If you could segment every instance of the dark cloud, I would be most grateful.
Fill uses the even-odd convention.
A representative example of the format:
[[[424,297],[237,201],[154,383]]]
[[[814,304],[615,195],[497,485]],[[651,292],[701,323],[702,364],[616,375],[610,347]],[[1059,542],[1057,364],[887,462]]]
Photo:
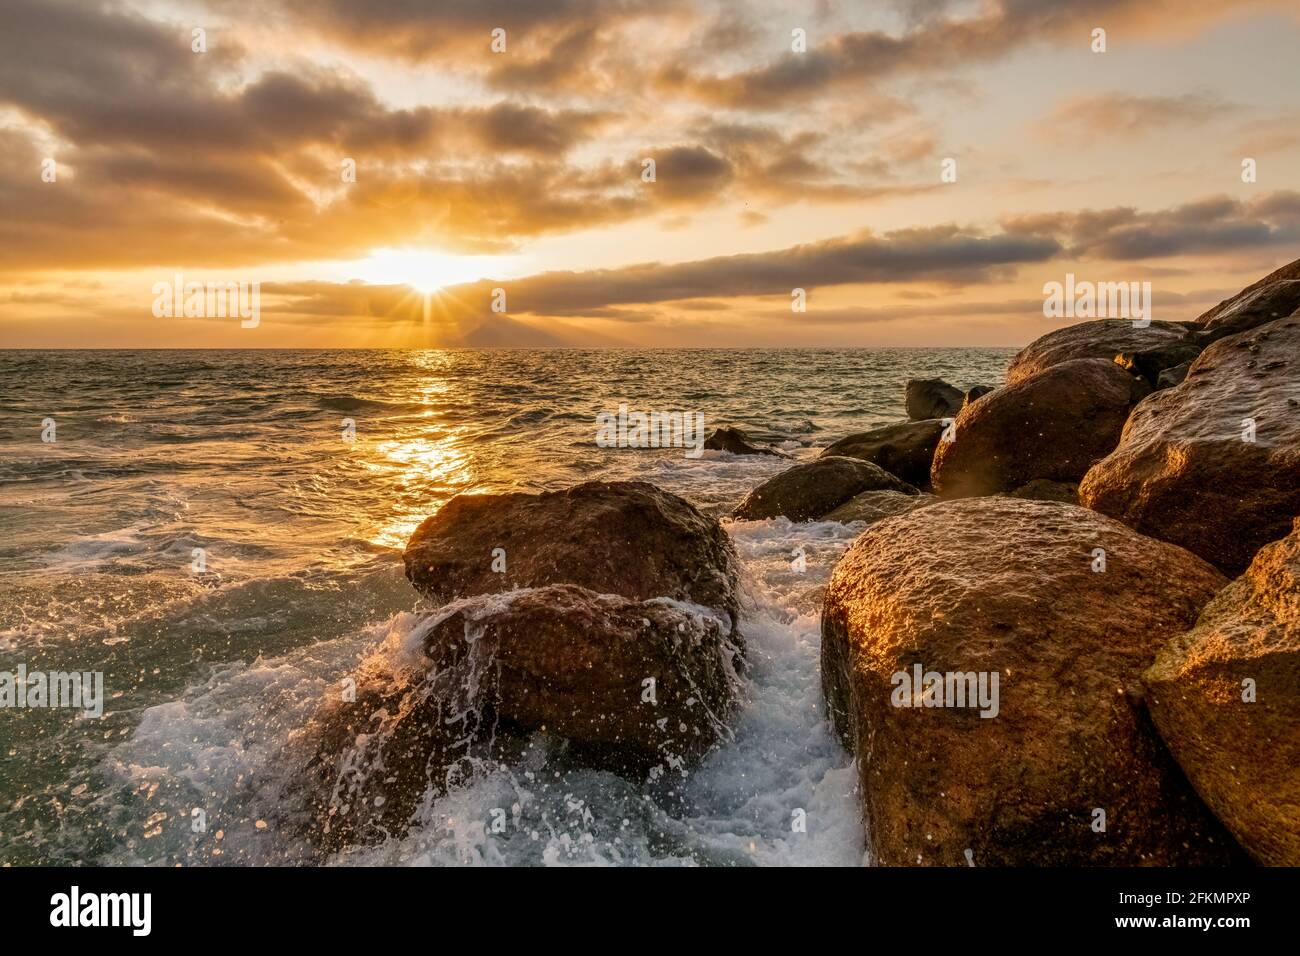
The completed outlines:
[[[764,253],[719,257],[678,264],[649,263],[616,269],[545,273],[511,281],[492,280],[449,288],[437,297],[438,307],[455,316],[487,314],[494,287],[505,287],[510,313],[552,317],[644,318],[643,310],[627,311],[621,307],[683,301],[688,311],[702,311],[723,298],[787,295],[795,288],[814,289],[838,285],[932,280],[951,284],[976,283],[1020,265],[1048,260],[1059,254],[1060,246],[1049,238],[1003,234],[985,236],[948,226],[822,241]],[[323,314],[381,316],[416,308],[404,287],[376,291],[367,286],[307,283],[269,287],[267,291],[301,298],[291,310]]]
[[[1071,256],[1124,261],[1208,252],[1222,253],[1245,249],[1300,243],[1300,193],[1280,190],[1246,202],[1225,196],[1213,197],[1162,210],[1143,212],[1129,206],[1070,213],[1043,213],[1004,219],[1003,226],[1011,234],[1059,237]]]

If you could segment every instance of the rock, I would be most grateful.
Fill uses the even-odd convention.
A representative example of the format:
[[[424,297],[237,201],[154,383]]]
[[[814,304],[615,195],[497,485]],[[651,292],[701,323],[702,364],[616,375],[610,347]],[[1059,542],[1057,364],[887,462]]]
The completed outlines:
[[[1012,497],[1029,500],[1061,502],[1071,504],[1078,504],[1078,483],[1059,482],[1040,479],[1036,479],[1005,494]]]
[[[878,465],[896,477],[919,488],[929,484],[932,458],[944,426],[940,419],[908,421],[883,426],[866,432],[850,435],[832,444],[822,452],[822,457],[841,456],[861,459]]]
[[[981,385],[973,387],[966,392],[962,405],[963,408],[970,404],[979,398],[996,390],[996,386]]]
[[[1183,383],[1153,394],[1134,409],[1117,448],[1087,473],[1080,487],[1081,503],[1125,522],[1140,532],[1183,546],[1228,572],[1241,573],[1261,546],[1288,534],[1292,518],[1300,512],[1300,420],[1295,403],[1300,399],[1300,317],[1283,319],[1213,344],[1193,363]],[[1254,441],[1242,440],[1249,432],[1248,419],[1254,422]]]
[[[732,426],[724,426],[714,430],[704,442],[703,449],[724,451],[738,455],[768,455],[782,457],[789,457],[770,447],[753,444],[746,433],[740,429]]]
[[[1209,310],[1196,319],[1196,324],[1204,329],[1211,340],[1237,334],[1294,314],[1300,309],[1300,259],[1284,266]]]
[[[872,490],[890,490],[912,495],[917,494],[917,490],[874,464],[860,459],[836,456],[824,456],[794,466],[763,483],[749,493],[733,513],[734,518],[742,520],[759,520],[783,515],[795,522],[817,520],[860,492]]]
[[[934,456],[931,479],[935,493],[947,498],[990,494],[1015,489],[1038,478],[1058,482],[1077,482],[1089,468],[1114,448],[1138,393],[1138,382],[1112,361],[1101,359],[1080,359],[1053,365],[1041,372],[1000,389],[964,409],[956,419],[952,441],[941,440]]]
[[[736,647],[725,638],[726,622],[663,599],[635,601],[566,584],[465,599],[431,616],[403,642],[387,645],[360,668],[356,702],[332,701],[317,714],[304,737],[314,744],[307,803],[317,844],[330,848],[403,833],[430,791],[437,795],[455,784],[475,762],[516,759],[539,731],[561,744],[568,761],[637,778],[657,766],[666,772],[692,766],[730,734],[729,723],[737,707]],[[654,701],[642,700],[652,677]]]
[[[822,682],[832,722],[857,760],[869,852],[878,865],[1180,865],[1222,863],[1233,859],[1234,843],[1198,800],[1158,738],[1141,704],[1140,677],[1163,644],[1188,626],[1224,580],[1214,569],[1183,550],[1143,537],[1118,523],[1074,505],[992,497],[948,502],[898,516],[865,531],[836,566],[827,590],[822,627]],[[974,674],[973,698],[984,706],[922,706],[921,689],[905,686],[919,664],[924,672]],[[1096,547],[1106,549],[1106,571],[1094,573]],[[1092,829],[1097,808],[1105,811],[1105,832]],[[976,697],[982,673],[985,697]]]
[[[1232,582],[1205,607],[1194,629],[1168,643],[1145,676],[1150,712],[1166,744],[1201,797],[1258,863],[1275,866],[1300,866],[1300,522],[1298,518],[1289,537],[1260,549],[1244,576]],[[1248,680],[1253,688],[1253,703],[1244,700]]]
[[[618,594],[634,600],[668,597],[713,608],[734,622],[737,618],[736,561],[730,539],[715,518],[705,516],[683,499],[643,482],[587,482],[559,492],[456,496],[415,530],[404,552],[406,574],[418,590],[438,604],[464,596],[563,583],[576,584],[596,592]]]
[[[941,379],[911,379],[905,385],[905,407],[908,418],[915,421],[920,420],[950,418],[960,410],[964,399],[964,393]]]
[[[1128,318],[1089,321],[1057,329],[1037,339],[1014,356],[1007,370],[1007,385],[1013,384],[1063,362],[1087,358],[1113,359],[1119,354],[1155,350],[1194,341],[1186,325],[1174,322],[1153,321],[1146,328],[1136,328]]]
[[[1174,367],[1166,369],[1160,372],[1156,383],[1156,390],[1174,387],[1182,382],[1186,377],[1192,363],[1190,361]]]
[[[872,524],[885,518],[936,503],[939,499],[929,494],[906,494],[895,491],[865,491],[850,499],[823,516],[822,520],[837,521],[845,524],[856,521]]]
[[[1205,343],[1197,341],[1178,343],[1135,351],[1122,352],[1115,357],[1116,363],[1129,372],[1145,381],[1153,389],[1157,388],[1161,376],[1165,371],[1190,364],[1203,350]]]

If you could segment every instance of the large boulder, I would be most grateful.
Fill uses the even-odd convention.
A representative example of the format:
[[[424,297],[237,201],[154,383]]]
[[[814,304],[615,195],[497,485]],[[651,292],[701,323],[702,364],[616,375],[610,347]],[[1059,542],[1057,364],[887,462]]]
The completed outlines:
[[[907,494],[895,491],[883,490],[861,492],[823,516],[823,520],[845,523],[860,522],[871,524],[889,517],[936,503],[939,499],[929,494]]]
[[[568,584],[469,598],[444,608],[402,639],[395,638],[366,660],[358,671],[355,700],[333,700],[319,710],[302,737],[311,759],[303,777],[308,830],[319,845],[330,848],[402,834],[428,795],[447,791],[475,764],[517,757],[542,732],[564,749],[566,760],[636,778],[690,767],[731,734],[729,723],[736,709],[738,649],[725,637],[730,623],[667,599],[637,601]]]
[[[1079,506],[993,497],[942,503],[889,519],[865,531],[836,566],[826,593],[822,627],[822,682],[832,722],[856,758],[870,853],[880,865],[1184,865],[1228,862],[1237,851],[1230,837],[1204,808],[1162,745],[1142,705],[1140,678],[1160,647],[1186,628],[1224,580],[1216,570],[1185,551],[1153,540]]]
[[[706,439],[703,446],[706,450],[724,451],[738,455],[765,455],[781,457],[788,457],[781,452],[767,446],[754,444],[743,430],[733,426],[724,426],[716,429]]]
[[[1154,393],[1133,410],[1117,448],[1089,471],[1079,486],[1081,503],[1119,519],[1141,532],[1182,546],[1229,572],[1240,573],[1262,545],[1287,535],[1293,517],[1300,513],[1300,317],[1283,319],[1213,344],[1193,363],[1181,385]]]
[[[960,410],[965,398],[964,393],[941,379],[911,379],[905,385],[905,409],[909,419],[917,421],[952,417]]]
[[[822,457],[843,456],[873,462],[900,479],[919,488],[929,486],[931,462],[944,426],[940,419],[896,423],[848,436],[835,442],[822,452]]]
[[[871,490],[891,490],[911,495],[917,494],[918,490],[871,462],[840,456],[823,456],[795,466],[773,477],[752,490],[733,512],[733,517],[742,520],[757,520],[782,516],[796,522],[817,520],[859,493]]]
[[[734,622],[737,616],[736,561],[730,539],[715,518],[704,515],[683,499],[643,482],[589,482],[561,491],[538,494],[519,493],[457,496],[417,527],[404,552],[406,574],[418,590],[438,604],[464,596],[564,583],[638,600],[667,597],[713,608]]]
[[[1300,259],[1282,267],[1201,315],[1196,321],[1211,340],[1237,334],[1294,314],[1300,309]]]
[[[1038,338],[1013,357],[1007,371],[1007,384],[1013,384],[1063,362],[1087,358],[1114,359],[1121,354],[1166,349],[1194,341],[1185,323],[1154,321],[1145,327],[1135,327],[1131,320],[1118,319],[1088,321],[1054,330]]]
[[[1135,379],[1112,361],[1101,359],[1079,359],[1057,364],[987,395],[963,409],[956,419],[951,441],[941,439],[933,459],[931,480],[935,492],[944,498],[963,497],[1010,491],[1037,479],[1059,482],[1077,482],[1091,466],[1115,448],[1133,403],[1143,390]]]
[[[1232,582],[1205,607],[1194,629],[1167,644],[1145,676],[1150,712],[1168,747],[1204,801],[1258,862],[1268,865],[1300,866],[1300,522],[1298,518],[1291,536],[1260,549],[1245,575]]]

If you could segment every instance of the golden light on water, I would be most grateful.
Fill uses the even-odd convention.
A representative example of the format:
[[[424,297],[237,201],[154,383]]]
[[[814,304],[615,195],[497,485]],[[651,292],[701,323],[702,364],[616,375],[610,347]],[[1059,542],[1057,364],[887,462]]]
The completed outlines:
[[[422,437],[377,442],[376,448],[381,458],[369,466],[380,471],[396,472],[396,484],[402,493],[396,504],[400,510],[386,519],[368,535],[368,540],[379,546],[402,549],[418,525],[432,513],[423,490],[431,485],[446,488],[451,495],[468,489],[474,484],[469,452],[460,447],[461,432],[445,432],[436,438]]]

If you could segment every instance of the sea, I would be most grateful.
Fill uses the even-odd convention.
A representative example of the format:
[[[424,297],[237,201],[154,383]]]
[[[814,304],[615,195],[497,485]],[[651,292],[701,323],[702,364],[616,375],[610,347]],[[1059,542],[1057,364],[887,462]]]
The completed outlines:
[[[0,351],[0,672],[103,674],[102,715],[52,707],[0,707],[0,865],[830,865],[868,865],[854,765],[827,725],[818,674],[821,596],[835,562],[863,527],[832,522],[732,521],[726,515],[751,488],[790,465],[785,459],[673,448],[610,448],[596,444],[598,415],[629,411],[703,413],[707,431],[731,423],[801,460],[848,434],[902,419],[906,380],[938,376],[960,387],[1000,383],[1012,349],[662,350]],[[517,764],[484,766],[449,793],[428,795],[407,833],[321,856],[279,823],[289,768],[277,757],[331,688],[363,658],[417,628],[428,611],[402,573],[401,549],[417,524],[458,494],[552,490],[599,478],[648,480],[723,520],[740,558],[748,665],[735,735],[689,773],[667,807],[642,782],[527,757]]]

